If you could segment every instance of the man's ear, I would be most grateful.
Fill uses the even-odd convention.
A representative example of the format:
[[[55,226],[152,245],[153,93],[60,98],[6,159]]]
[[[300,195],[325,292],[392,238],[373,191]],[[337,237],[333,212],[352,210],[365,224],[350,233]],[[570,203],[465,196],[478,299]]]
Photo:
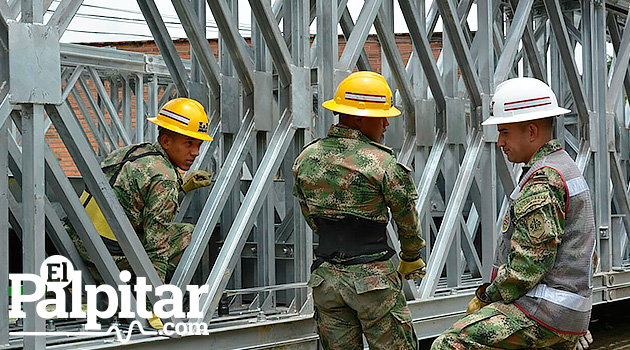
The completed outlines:
[[[158,139],[158,141],[164,150],[168,150],[170,147],[171,139],[170,135],[166,134],[161,134]]]
[[[539,127],[536,123],[529,123],[527,127],[528,134],[530,141],[530,142],[535,141],[538,137],[540,132],[540,128]]]

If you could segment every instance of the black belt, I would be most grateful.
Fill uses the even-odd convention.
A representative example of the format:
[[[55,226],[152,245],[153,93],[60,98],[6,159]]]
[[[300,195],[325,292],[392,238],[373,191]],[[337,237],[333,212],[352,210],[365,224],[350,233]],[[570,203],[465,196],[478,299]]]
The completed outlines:
[[[386,231],[387,223],[381,223],[354,216],[347,216],[342,219],[332,219],[317,217],[313,218],[320,238],[318,247],[315,251],[317,259],[313,265],[312,270],[325,261],[346,265],[349,265],[388,260],[396,252],[388,245]]]

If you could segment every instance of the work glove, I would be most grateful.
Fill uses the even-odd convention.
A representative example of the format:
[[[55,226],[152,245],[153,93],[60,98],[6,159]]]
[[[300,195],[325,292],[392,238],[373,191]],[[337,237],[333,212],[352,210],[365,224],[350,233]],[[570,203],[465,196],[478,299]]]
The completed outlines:
[[[491,284],[485,283],[476,290],[475,295],[468,305],[466,312],[468,314],[475,312],[484,307],[492,302],[485,292],[487,287]]]
[[[211,175],[209,172],[201,170],[191,170],[184,176],[182,188],[185,193],[188,193],[198,188],[209,186],[211,185]]]
[[[410,261],[404,259],[401,252],[400,256],[400,260],[398,268],[398,272],[406,279],[409,280],[413,279],[422,278],[425,276],[425,264],[423,260],[419,257],[417,259]]]
[[[589,349],[590,345],[593,341],[592,335],[591,335],[590,331],[587,331],[587,333],[579,338],[574,350],[584,350]]]
[[[150,325],[153,329],[155,329],[159,330],[164,328],[163,324],[160,318],[158,317],[153,313],[151,318],[148,319],[148,321]]]

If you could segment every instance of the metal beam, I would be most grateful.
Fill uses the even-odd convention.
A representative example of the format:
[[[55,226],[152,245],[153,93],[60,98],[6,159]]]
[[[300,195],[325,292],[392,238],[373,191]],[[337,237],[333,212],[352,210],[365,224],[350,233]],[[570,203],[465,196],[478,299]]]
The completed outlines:
[[[343,34],[346,39],[350,37],[354,31],[355,27],[355,24],[349,11],[346,5],[343,5],[343,9],[340,5],[337,11],[341,11],[340,16],[339,24],[342,30]],[[372,70],[367,53],[362,46],[357,62],[357,68],[360,70],[370,71]]]
[[[59,253],[69,258],[77,269],[83,271],[88,271],[84,263],[65,229],[61,220],[50,202],[46,196],[44,205],[45,215],[45,231]],[[23,181],[22,162],[22,152],[13,137],[8,137],[8,152],[11,158],[10,168],[14,178],[20,187],[24,185]],[[95,283],[91,276],[83,276],[85,284]]]
[[[8,89],[5,89],[3,99],[2,97],[2,102],[0,102],[0,125],[4,125],[9,119],[9,117],[12,112],[14,108],[10,101],[9,102],[10,97],[8,94]]]
[[[479,78],[474,69],[473,60],[467,45],[459,19],[459,16],[456,20],[457,9],[451,0],[436,0],[445,28],[449,35],[449,39],[453,47],[453,50],[459,66],[460,71],[472,103],[475,106],[482,106],[481,91],[481,85]]]
[[[131,139],[128,134],[118,115],[117,110],[108,95],[108,91],[107,91],[96,70],[92,67],[87,67],[88,72],[96,89],[99,96],[103,102],[110,116],[110,120],[115,127],[121,140],[122,140],[123,146],[131,145]]]
[[[399,50],[396,43],[393,31],[388,30],[385,21],[387,15],[381,5],[378,11],[374,24],[382,48],[395,80],[399,91],[402,98],[405,111],[405,117],[407,121],[415,121],[415,98],[410,78],[406,73],[403,61]],[[407,129],[410,130],[415,130],[415,126]]]
[[[100,109],[91,93],[91,89],[89,87],[87,83],[83,78],[79,78],[79,85],[83,91],[83,96],[85,96],[89,103],[92,110],[96,116],[101,127],[105,135],[109,141],[112,148],[118,148],[118,145],[112,131],[112,129],[107,122],[103,114],[103,111]],[[86,119],[90,116],[89,112],[81,109],[83,104],[79,102],[79,106],[81,111]],[[81,101],[78,98],[77,101]]]
[[[473,139],[465,155],[450,198],[444,214],[444,217],[427,263],[427,272],[419,287],[420,293],[422,299],[427,299],[432,296],[435,290],[448,254],[447,254],[453,240],[456,226],[460,224],[459,218],[471,185],[474,178],[474,172],[480,160],[480,156],[483,149],[483,137],[481,132],[476,131]]]
[[[621,33],[620,33],[616,18],[615,16],[609,13],[607,17],[608,30],[615,53],[619,52],[621,44]],[[628,71],[625,76],[624,83],[625,90],[626,96],[630,96],[630,71]],[[629,28],[627,24],[626,24],[625,28]]]
[[[77,88],[72,90],[72,95],[75,100],[78,107],[82,115],[93,135],[96,141],[98,149],[104,154],[108,154],[112,149],[108,148],[99,129],[94,122],[84,102],[79,93]],[[115,144],[110,140],[111,148]],[[67,101],[65,102],[69,104],[71,102]],[[50,120],[49,118],[49,122],[52,123]]]
[[[626,234],[627,234],[630,239],[630,198],[628,192],[628,186],[623,173],[620,158],[618,154],[614,152],[610,152],[611,175],[611,179],[613,186],[613,195],[617,203],[620,207],[620,211],[622,215],[622,219]],[[619,244],[622,242],[612,242],[615,244]]]
[[[240,34],[236,23],[234,23],[233,17],[224,0],[208,0],[207,2],[217,26],[220,30],[222,42],[223,40],[231,55],[233,64],[247,94],[251,94],[254,89],[254,80],[253,76],[254,66],[253,62],[246,48],[243,44],[243,39]],[[179,2],[183,0],[176,0]]]
[[[23,237],[22,241],[23,257],[23,273],[39,274],[40,268],[45,258],[45,216],[44,160],[43,151],[45,143],[44,128],[44,105],[30,104],[23,104],[22,109],[22,145],[23,149],[22,196],[22,221]],[[36,303],[29,303],[23,306],[26,314],[24,321],[24,331],[31,332],[40,332],[45,330],[44,320],[36,313]],[[45,338],[32,336],[24,336],[24,349],[43,349],[45,345]],[[24,293],[33,294],[35,286],[31,283],[24,284]]]
[[[420,18],[416,8],[410,4],[410,0],[398,0],[411,37],[413,42],[414,50],[422,66],[433,95],[436,102],[436,106],[439,111],[446,111],[446,102],[444,88],[442,84],[441,75],[439,71],[432,52],[426,31],[418,25],[418,18]]]
[[[287,86],[292,82],[290,65],[292,60],[291,55],[282,35],[275,21],[275,17],[269,4],[260,0],[249,0],[251,10],[261,31],[271,55],[280,80],[283,86]]]
[[[614,69],[613,74],[606,98],[606,102],[607,112],[614,113],[616,105],[623,94],[619,93],[625,80],[630,76],[630,72],[628,72],[628,67],[630,59],[630,15],[626,17],[626,22],[624,28],[624,34],[618,49],[615,49],[616,52]],[[615,19],[613,22],[613,27],[617,27]],[[609,28],[611,27],[610,20],[609,22]]]
[[[538,37],[533,31],[531,22],[528,19],[522,40],[523,45],[523,49],[527,55],[532,72],[534,77],[538,79],[547,82],[547,77],[546,73],[543,68],[543,60],[539,54],[539,51],[537,47],[536,41]],[[510,0],[513,8],[517,8],[518,4],[518,0]],[[545,27],[542,24],[541,27]]]
[[[62,92],[62,100],[65,101],[72,90],[73,90],[74,86],[80,77],[83,72],[85,67],[83,66],[77,66],[70,77],[66,82],[66,84]]]
[[[337,64],[336,69],[340,71],[350,72],[353,70],[362,51],[370,29],[377,15],[382,3],[382,0],[366,0],[360,13],[354,28],[349,38],[347,38],[346,44],[343,52]]]
[[[162,19],[154,0],[136,0],[140,8],[152,34],[158,48],[169,70],[177,88],[180,97],[184,97],[188,96],[188,88],[187,86],[189,78],[188,74],[178,54],[174,44]]]
[[[446,144],[446,135],[444,131],[439,131],[426,163],[422,176],[418,185],[418,199],[416,203],[416,209],[421,217],[430,203],[431,194],[434,188],[439,172],[440,165]]]
[[[203,208],[199,216],[199,220],[196,225],[192,235],[191,242],[185,251],[174,273],[171,283],[183,289],[189,284],[209,242],[213,231],[219,219],[222,210],[229,198],[229,194],[235,184],[242,169],[242,165],[253,142],[255,133],[254,113],[249,109],[229,151]]]
[[[578,114],[583,123],[588,123],[589,115],[589,107],[584,90],[583,84],[578,72],[575,62],[573,50],[571,46],[561,8],[558,0],[544,0],[551,26],[554,33],[558,48],[568,80],[569,85],[573,95]]]
[[[47,105],[46,110],[61,137],[80,171],[87,186],[94,197],[116,237],[135,274],[139,277],[146,277],[153,290],[162,284],[160,279],[131,224],[104,174],[100,169],[100,165],[92,152],[88,150],[90,146],[87,140],[80,136],[80,125],[70,114],[65,105],[58,106]],[[154,303],[159,299],[152,293],[148,293],[150,301]]]
[[[494,84],[497,85],[502,82],[507,78],[509,72],[512,68],[514,63],[514,58],[518,50],[519,44],[530,18],[530,13],[534,0],[520,0],[518,3],[514,16],[514,21],[511,23],[510,30],[506,38],[501,56],[496,65],[494,77]]]
[[[204,295],[200,303],[201,310],[204,315],[199,321],[207,322],[211,319],[221,297],[222,293],[230,278],[232,269],[235,265],[264,201],[258,199],[265,197],[273,183],[273,177],[280,165],[283,154],[287,151],[295,131],[291,121],[292,117],[289,110],[285,110],[271,139],[268,148],[254,177],[247,193],[230,229],[206,283],[210,286],[209,293]]]
[[[57,7],[55,11],[47,23],[48,26],[57,26],[59,29],[59,38],[63,35],[67,28],[77,12],[79,8],[82,4],[84,0],[62,0]]]
[[[0,290],[4,291],[9,289],[9,231],[8,202],[9,192],[8,181],[9,177],[8,158],[8,123],[5,122],[0,125]],[[0,317],[0,346],[9,345],[9,317]],[[0,310],[9,310],[9,298],[8,293],[0,293]]]
[[[190,1],[186,0],[171,0],[189,40],[195,56],[208,82],[214,96],[219,97],[221,92],[219,75],[220,73],[220,68],[216,60],[211,47],[206,37],[205,27],[200,26],[197,18],[193,11]]]

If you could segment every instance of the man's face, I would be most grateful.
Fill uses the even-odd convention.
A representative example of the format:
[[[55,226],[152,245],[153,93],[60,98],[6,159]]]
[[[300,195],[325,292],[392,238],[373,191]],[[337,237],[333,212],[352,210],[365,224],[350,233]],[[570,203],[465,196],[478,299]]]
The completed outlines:
[[[203,141],[188,136],[175,133],[170,133],[161,137],[160,142],[162,146],[168,155],[172,163],[179,168],[186,171],[190,168],[195,159],[199,154],[199,149]]]
[[[383,138],[386,131],[386,127],[390,124],[389,123],[386,117],[357,117],[357,123],[361,132],[373,141],[377,142],[381,142]]]
[[[522,123],[499,124],[497,127],[499,135],[497,145],[502,148],[509,161],[515,163],[527,163],[533,154],[531,149],[530,130],[528,122],[520,122]]]

